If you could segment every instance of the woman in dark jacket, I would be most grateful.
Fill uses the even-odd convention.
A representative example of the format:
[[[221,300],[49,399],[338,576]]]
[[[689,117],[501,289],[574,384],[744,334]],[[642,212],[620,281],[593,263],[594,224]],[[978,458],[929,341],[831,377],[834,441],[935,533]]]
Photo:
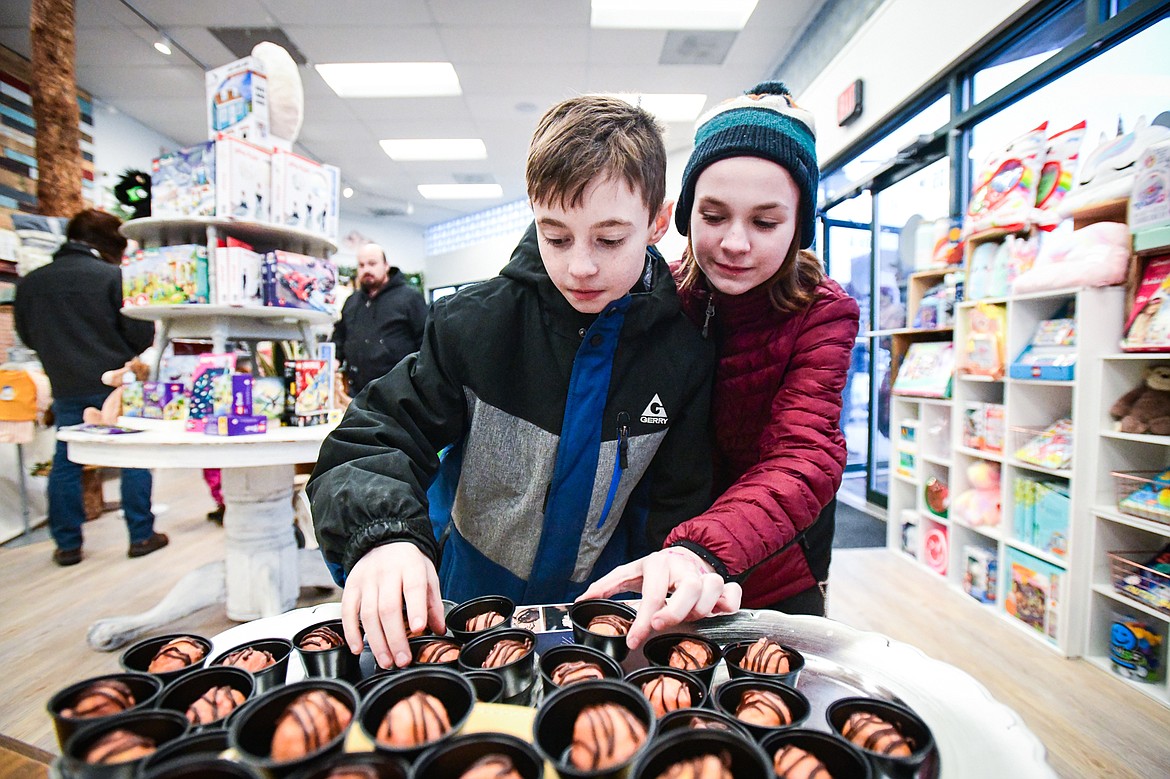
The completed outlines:
[[[844,470],[847,446],[839,425],[844,387],[859,318],[859,305],[823,273],[820,261],[808,249],[814,233],[818,173],[812,115],[796,106],[783,84],[768,82],[716,107],[701,119],[676,210],[676,225],[690,240],[676,274],[685,311],[716,345],[719,354],[711,419],[714,448],[715,502],[706,512],[677,526],[668,536],[664,550],[614,570],[582,597],[594,597],[640,588],[644,601],[629,638],[633,647],[651,630],[736,608],[741,595],[744,606],[823,615],[833,528],[834,497]]]

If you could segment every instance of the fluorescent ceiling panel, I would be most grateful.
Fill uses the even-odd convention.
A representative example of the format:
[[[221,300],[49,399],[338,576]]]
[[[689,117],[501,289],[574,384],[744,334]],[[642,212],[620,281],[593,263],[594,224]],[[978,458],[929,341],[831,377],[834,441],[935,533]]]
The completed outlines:
[[[707,100],[707,96],[703,94],[667,94],[616,93],[609,95],[644,109],[654,115],[662,123],[684,122],[693,122],[701,112]]]
[[[490,199],[502,197],[503,191],[499,184],[436,184],[430,185],[420,184],[417,189],[421,196],[429,200],[451,200]]]
[[[338,96],[345,98],[413,97],[456,96],[463,93],[453,65],[448,62],[385,63],[330,63],[315,66],[317,71]]]
[[[396,161],[470,160],[486,159],[487,155],[486,147],[482,139],[386,139],[380,141],[381,147],[390,158]]]
[[[591,0],[591,26],[595,28],[632,29],[704,30],[739,30],[744,28],[759,0],[644,0]]]

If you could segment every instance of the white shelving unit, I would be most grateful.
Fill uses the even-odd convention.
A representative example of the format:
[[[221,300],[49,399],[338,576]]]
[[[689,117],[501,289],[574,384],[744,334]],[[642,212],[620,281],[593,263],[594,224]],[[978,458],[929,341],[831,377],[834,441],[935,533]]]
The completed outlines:
[[[1118,508],[1118,492],[1113,473],[1158,471],[1170,466],[1170,436],[1140,435],[1117,432],[1108,411],[1114,400],[1141,383],[1147,366],[1170,364],[1170,354],[1113,353],[1104,357],[1101,387],[1102,403],[1097,412],[1097,423],[1101,431],[1097,441],[1093,475],[1096,489],[1087,533],[1091,548],[1086,564],[1087,574],[1083,583],[1083,594],[1088,603],[1087,626],[1080,652],[1089,662],[1105,670],[1118,679],[1165,705],[1170,707],[1170,686],[1163,666],[1161,680],[1153,683],[1123,677],[1114,672],[1109,652],[1112,623],[1118,614],[1134,617],[1166,631],[1170,621],[1170,615],[1114,589],[1110,553],[1143,551],[1156,552],[1170,543],[1170,524],[1123,513]]]
[[[244,307],[197,304],[174,305],[124,306],[123,313],[129,318],[160,322],[160,343],[165,344],[172,339],[210,338],[214,352],[224,352],[228,341],[300,340],[310,355],[316,354],[312,328],[331,324],[332,315],[317,310],[274,307]],[[281,249],[326,259],[336,251],[336,245],[324,237],[304,230],[276,225],[224,218],[202,217],[170,218],[147,217],[128,221],[120,227],[122,234],[145,247],[200,243],[208,245],[208,257],[212,256],[221,239],[231,237],[247,242],[259,252]]]
[[[1076,307],[1076,381],[1005,379],[958,375],[953,383],[953,400],[940,402],[895,395],[891,412],[892,439],[906,420],[917,421],[918,450],[912,479],[899,479],[890,487],[888,547],[911,555],[950,586],[962,591],[966,568],[965,547],[980,547],[997,562],[995,602],[986,606],[1008,622],[1068,657],[1081,654],[1096,623],[1090,624],[1090,612],[1100,611],[1097,593],[1090,598],[1090,583],[1107,582],[1107,575],[1089,577],[1098,544],[1094,506],[1101,504],[1095,470],[1097,441],[1103,425],[1101,408],[1113,390],[1101,388],[1104,357],[1116,350],[1124,302],[1124,289],[1118,287],[1063,290],[979,301],[1004,307],[1006,316],[1005,357],[1008,364],[1027,346],[1040,320],[1055,318],[1068,304]],[[1017,476],[1066,485],[1071,499],[1067,554],[1062,557],[1015,536],[1013,483]],[[925,509],[924,488],[932,475],[947,482],[951,499],[968,489],[967,469],[976,460],[991,461],[1001,469],[1001,519],[998,527],[974,526],[952,516],[942,520]],[[1058,470],[1031,465],[1013,456],[1021,443],[1013,440],[1012,428],[1042,429],[1063,416],[1074,419],[1072,467]],[[1050,566],[1061,577],[1054,607],[1038,612],[1024,607],[1025,599],[1012,588],[1012,561],[1024,553]],[[968,402],[1004,404],[1005,433],[1003,453],[963,446],[963,410]],[[972,302],[958,304],[954,332],[959,361],[967,335]],[[945,561],[930,557],[940,544],[930,542],[931,531],[940,530],[946,533]],[[917,519],[919,538],[904,542],[903,520]],[[1004,603],[1011,601],[1017,613],[1028,613],[1031,625],[1009,614]],[[925,431],[946,428],[945,440]],[[924,446],[938,447],[938,451],[922,452]]]

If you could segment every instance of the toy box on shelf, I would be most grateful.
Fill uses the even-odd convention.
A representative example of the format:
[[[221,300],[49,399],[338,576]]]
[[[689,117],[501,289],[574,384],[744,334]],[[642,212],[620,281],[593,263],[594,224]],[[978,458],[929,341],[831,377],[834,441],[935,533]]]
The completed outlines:
[[[1069,417],[1061,417],[1043,429],[1030,427],[1011,427],[1013,455],[1015,459],[1023,463],[1053,470],[1064,470],[1071,467],[1073,454],[1073,423]]]
[[[337,275],[336,266],[328,260],[279,250],[266,254],[264,271],[267,303],[274,306],[317,310],[332,314],[335,310]]]
[[[235,366],[236,354],[199,354],[197,365],[192,377],[192,386],[186,430],[190,432],[202,432],[208,418],[226,415],[230,412],[231,394],[231,375]]]
[[[997,602],[998,556],[996,550],[976,545],[964,545],[963,550],[964,572],[962,587],[964,591],[973,598],[983,603],[993,603]]]
[[[252,392],[252,414],[258,416],[264,416],[272,423],[279,424],[284,414],[285,398],[285,380],[279,377],[257,377],[253,379]]]
[[[1167,643],[1167,628],[1165,623],[1128,613],[1114,612],[1109,633],[1109,656],[1114,672],[1132,680],[1147,683],[1160,682],[1164,677]]]
[[[1056,643],[1058,626],[1057,614],[1060,601],[1065,596],[1064,585],[1065,570],[1012,547],[1007,548],[1007,564],[1010,577],[1008,591],[1004,600],[1004,607],[1007,614],[1035,630],[1052,643]]]
[[[1121,595],[1140,602],[1166,615],[1170,615],[1170,543],[1158,551],[1120,551],[1107,553],[1110,560],[1111,579],[1115,591]]]
[[[1076,341],[1075,320],[1071,318],[1041,320],[1030,342],[1011,364],[1008,374],[1015,379],[1068,380],[1074,379],[1076,360]]]
[[[1005,352],[1004,339],[1006,328],[1006,311],[1003,306],[979,302],[969,310],[966,335],[961,344],[962,351],[957,370],[960,374],[985,377],[990,380],[997,380],[1003,377],[1005,370]]]
[[[259,307],[265,305],[263,275],[264,257],[254,251],[251,245],[231,237],[225,237],[215,249],[213,295],[216,305]]]
[[[1128,223],[1131,231],[1136,233],[1170,224],[1170,142],[1163,142],[1149,146],[1136,162],[1136,172],[1128,206]]]
[[[1000,403],[988,403],[971,401],[963,404],[962,417],[963,421],[962,436],[962,445],[967,448],[1002,454],[1005,434],[1005,406]]]
[[[267,78],[263,64],[258,58],[249,56],[205,72],[208,138],[214,138],[221,133],[244,139],[263,146],[267,145],[269,138],[269,117],[267,95]]]
[[[185,385],[180,382],[145,382],[143,386],[144,402],[143,417],[153,419],[176,420],[186,419],[188,413],[189,393]]]
[[[333,404],[334,377],[328,360],[304,359],[285,362],[285,412],[282,420],[285,425],[302,427],[328,423]]]
[[[951,393],[951,384],[954,372],[954,344],[948,341],[932,341],[930,342],[915,342],[910,345],[900,365],[892,390],[896,394],[922,397],[949,398]]]
[[[1125,472],[1115,471],[1111,473],[1114,482],[1117,507],[1121,513],[1170,525],[1170,470]]]
[[[171,246],[151,247],[128,253],[122,261],[123,305],[189,304],[209,302],[209,266],[206,244],[184,244]]]
[[[340,172],[337,167],[316,162],[292,153],[278,150],[272,154],[272,221],[277,224],[301,229],[323,236],[335,243],[338,237],[338,222],[340,191]]]
[[[1170,308],[1166,299],[1170,292],[1170,252],[1153,255],[1147,259],[1128,315],[1126,319],[1121,347],[1124,352],[1170,352]]]
[[[174,151],[155,159],[152,164],[151,213],[153,217],[228,217],[268,222],[270,215],[271,165],[269,152],[240,139],[225,136],[217,139]]]

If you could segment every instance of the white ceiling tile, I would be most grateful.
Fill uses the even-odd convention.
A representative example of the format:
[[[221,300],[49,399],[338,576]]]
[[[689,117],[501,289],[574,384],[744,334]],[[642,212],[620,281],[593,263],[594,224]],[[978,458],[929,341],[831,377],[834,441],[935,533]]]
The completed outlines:
[[[399,25],[420,25],[432,23],[433,19],[426,0],[331,0],[327,3],[320,0],[260,0],[270,13],[282,26],[295,25],[311,26],[320,25],[336,25],[343,20],[349,20],[351,27],[362,29]]]
[[[141,19],[122,3],[117,0],[76,0],[75,7],[75,25],[78,30],[101,28],[124,27],[144,24]],[[12,0],[27,7],[31,5],[30,0]],[[26,7],[25,19],[27,23],[28,16]]]
[[[391,26],[310,26],[289,24],[282,28],[310,62],[317,64],[335,62],[426,62],[449,61],[446,49],[438,33],[433,27],[401,25]]]
[[[657,66],[666,37],[666,31],[660,30],[592,29],[589,33],[589,55],[592,63],[618,63],[631,68],[638,67]]]
[[[136,6],[141,13],[160,27],[181,26],[262,27],[272,26],[275,20],[263,5],[257,0],[157,0],[150,2],[138,1]],[[115,4],[118,0],[105,0]]]
[[[88,67],[78,74],[79,85],[97,97],[115,102],[114,98],[128,98],[143,99],[166,98],[189,101],[196,110],[202,111],[204,96],[203,73],[195,66],[175,64],[156,67],[134,67],[122,66]],[[160,106],[156,114],[160,119],[168,115]]]
[[[166,30],[169,36],[193,56],[201,61],[209,68],[215,68],[235,60],[236,56],[215,37],[210,32],[206,27],[173,27]],[[184,56],[176,51],[175,56]]]
[[[491,26],[445,25],[438,29],[451,60],[458,67],[464,65],[497,64],[539,66],[554,62],[563,65],[586,62],[590,55],[589,44],[590,38],[588,29],[537,26],[526,23],[522,26]]]
[[[588,29],[590,10],[588,0],[430,0],[429,4],[436,22],[441,25],[460,25],[512,27],[518,24],[559,27],[566,29]],[[516,40],[513,45],[524,45],[524,40]]]
[[[520,92],[549,92],[567,96],[584,90],[587,82],[588,65],[581,63],[574,64],[546,63],[538,68],[528,66],[504,64],[477,65],[469,69],[465,68],[458,74],[465,94],[496,95]]]
[[[129,67],[145,66],[149,67],[166,66],[172,63],[175,57],[179,57],[184,64],[189,62],[176,52],[169,57],[155,50],[153,45],[157,37],[148,35],[151,31],[141,24],[141,31],[124,27],[78,30],[76,37],[76,64],[79,79],[84,78],[84,70],[90,66],[100,66],[113,62]]]

